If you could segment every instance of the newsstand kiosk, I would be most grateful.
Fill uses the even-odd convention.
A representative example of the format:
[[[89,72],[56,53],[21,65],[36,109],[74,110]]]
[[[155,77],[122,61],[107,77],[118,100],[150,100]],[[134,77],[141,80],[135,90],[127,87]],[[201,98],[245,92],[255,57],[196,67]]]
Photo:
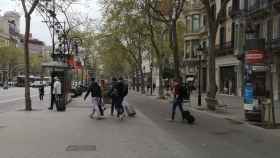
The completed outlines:
[[[266,53],[264,49],[248,49],[245,54],[244,79],[244,102],[245,118],[249,121],[254,121],[261,122],[262,120],[262,108],[261,104],[262,100],[266,97],[267,93],[266,89],[267,89],[266,85],[267,67],[265,63],[266,55]]]

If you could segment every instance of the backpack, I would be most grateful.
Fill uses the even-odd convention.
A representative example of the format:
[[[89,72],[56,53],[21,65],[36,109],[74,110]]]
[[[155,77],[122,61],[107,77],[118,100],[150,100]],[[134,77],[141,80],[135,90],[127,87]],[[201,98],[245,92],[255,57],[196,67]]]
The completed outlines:
[[[118,95],[123,97],[124,93],[124,84],[121,82],[119,82],[116,87],[118,92]]]
[[[93,96],[101,96],[101,87],[97,84],[99,83],[94,82],[91,88],[92,97]]]
[[[181,96],[182,96],[184,100],[189,100],[190,98],[190,94],[188,89],[187,86],[181,86]]]
[[[119,95],[117,88],[113,88],[111,92],[110,96],[115,97]]]
[[[123,97],[127,96],[128,92],[128,85],[127,84],[123,84]]]

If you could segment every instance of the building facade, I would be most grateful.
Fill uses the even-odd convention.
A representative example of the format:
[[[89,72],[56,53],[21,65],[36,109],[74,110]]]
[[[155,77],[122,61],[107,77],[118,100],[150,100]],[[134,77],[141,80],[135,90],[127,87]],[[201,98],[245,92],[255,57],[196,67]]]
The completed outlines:
[[[0,47],[3,47],[12,46],[16,47],[19,40],[18,35],[19,35],[20,21],[20,15],[16,12],[10,11],[3,14],[5,15],[1,16],[0,17]],[[0,62],[0,84],[4,84],[2,83],[7,80],[8,76],[8,70],[7,65],[2,65]]]
[[[184,77],[183,78],[187,80],[195,80],[196,77],[196,84],[198,84],[198,67],[199,63],[198,50],[199,47],[204,44],[206,45],[207,43],[208,35],[208,31],[206,25],[207,21],[206,14],[204,7],[200,1],[198,0],[188,0],[190,1],[186,1],[185,8],[183,14],[185,18],[186,27],[186,31],[184,37],[184,57],[183,62],[184,68],[183,73]],[[206,92],[206,82],[205,82],[207,79],[206,74],[206,69],[205,64],[203,64],[202,79],[201,77],[202,90]],[[204,57],[202,61],[206,61],[204,59]]]
[[[47,51],[47,47],[45,46],[44,42],[39,40],[35,38],[32,38],[32,34],[30,35],[29,44],[29,48],[30,54],[36,54],[43,55],[43,53]],[[18,44],[19,49],[20,48],[24,48],[24,35],[20,35],[20,40]]]

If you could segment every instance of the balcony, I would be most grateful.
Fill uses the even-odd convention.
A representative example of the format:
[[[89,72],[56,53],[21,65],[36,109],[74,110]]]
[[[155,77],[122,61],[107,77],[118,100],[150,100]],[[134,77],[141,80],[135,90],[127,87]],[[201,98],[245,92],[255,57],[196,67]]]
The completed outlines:
[[[204,9],[204,7],[202,3],[196,2],[197,3],[190,2],[186,2],[184,12],[187,13],[185,12],[196,11],[202,11],[200,10]]]
[[[269,15],[271,8],[270,9],[271,5],[271,1],[269,0],[257,0],[255,3],[255,4],[248,6],[247,11],[247,17],[254,19],[259,19],[267,17]]]
[[[185,39],[187,40],[200,39],[205,36],[207,36],[207,32],[208,34],[206,27],[204,26],[199,29],[201,30],[195,31],[187,30],[187,31],[184,35]]]
[[[279,12],[280,12],[280,0],[273,0],[272,3],[274,8]]]
[[[245,11],[241,9],[237,8],[239,9],[230,8],[229,12],[228,10],[228,15],[232,18],[239,17],[243,17],[241,16],[245,15]]]
[[[234,43],[231,41],[227,42],[225,42],[219,45],[216,45],[217,53],[218,56],[228,55],[229,54],[233,54],[234,52],[233,53],[234,49],[233,50],[234,46]]]
[[[278,38],[272,39],[273,40],[269,43],[270,42],[266,42],[266,48],[268,49],[270,44],[271,44],[271,48],[277,51],[279,51],[280,49],[280,37],[276,37]]]

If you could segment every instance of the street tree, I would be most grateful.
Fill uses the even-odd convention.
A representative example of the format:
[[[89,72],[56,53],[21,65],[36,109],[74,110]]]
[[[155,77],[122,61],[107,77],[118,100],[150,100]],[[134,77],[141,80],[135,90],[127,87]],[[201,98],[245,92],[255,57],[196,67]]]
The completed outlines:
[[[6,46],[8,47],[0,47],[0,67],[9,69],[8,70],[8,80],[10,80],[12,79],[15,72],[15,68],[18,68],[23,65],[23,61],[22,63],[24,56],[23,51],[22,49],[10,46]]]
[[[25,70],[25,110],[28,111],[32,111],[32,106],[30,94],[30,89],[29,80],[30,70],[29,51],[29,46],[30,30],[31,16],[35,9],[39,3],[39,0],[28,1],[26,0],[21,0],[22,7],[24,12],[25,20],[25,27],[24,46],[24,52]],[[30,3],[30,8],[28,8],[28,6]]]
[[[153,19],[151,9],[144,4],[144,6],[140,6],[142,9],[142,13],[147,20],[145,21],[151,46],[152,46],[152,53],[154,54],[153,57],[155,58],[156,62],[156,66],[158,67],[159,79],[159,86],[158,84],[159,89],[158,93],[160,98],[163,98],[164,96],[163,77],[163,69],[164,64],[163,63],[164,59],[166,56],[167,55],[166,50],[168,50],[168,48],[164,48],[165,44],[165,37],[168,30],[163,27],[160,22],[157,21]]]
[[[159,21],[167,27],[169,36],[169,41],[170,47],[173,53],[174,66],[175,74],[174,74],[176,78],[180,77],[180,59],[178,43],[178,36],[177,23],[180,17],[184,7],[185,3],[186,0],[163,0],[159,1],[149,0],[141,0],[140,3],[144,4],[143,6],[149,9],[145,9],[150,13],[148,13],[150,18],[151,17],[155,20]]]
[[[148,30],[144,27],[144,22],[142,16],[137,9],[135,5],[134,1],[107,1],[103,3],[105,9],[104,14],[105,23],[103,27],[105,35],[107,34],[118,43],[120,43],[127,51],[134,63],[136,63],[132,65],[136,66],[136,74],[141,76],[136,79],[140,79],[141,85],[141,90],[143,94],[145,91],[145,86],[144,73],[142,65],[143,59],[145,53],[149,53],[148,45],[147,44],[145,32]]]
[[[201,0],[206,10],[207,16],[207,23],[209,35],[208,42],[209,42],[208,49],[208,58],[207,60],[208,64],[207,69],[208,67],[208,75],[209,77],[207,86],[207,96],[206,100],[208,108],[214,111],[217,104],[216,95],[217,86],[216,88],[216,69],[215,71],[216,64],[215,60],[216,56],[216,47],[215,49],[216,38],[218,30],[219,25],[223,19],[226,15],[226,13],[227,5],[230,0],[221,0],[220,3],[220,8],[216,7],[218,6],[217,1]]]

